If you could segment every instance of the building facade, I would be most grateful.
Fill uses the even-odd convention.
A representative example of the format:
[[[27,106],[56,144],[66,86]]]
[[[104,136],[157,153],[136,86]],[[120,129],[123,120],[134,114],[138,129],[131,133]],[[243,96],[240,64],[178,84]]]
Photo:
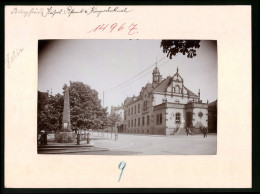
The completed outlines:
[[[123,132],[125,119],[124,119],[125,117],[124,112],[124,108],[123,104],[120,106],[111,106],[111,109],[110,114],[116,113],[117,114],[120,116],[120,121],[117,122],[116,125],[118,132],[121,133]]]
[[[158,67],[156,66],[152,74],[153,79],[152,83],[147,83],[145,87],[142,88],[138,96],[127,97],[124,102],[124,123],[123,132],[128,133],[154,134],[167,135],[172,135],[180,133],[186,127],[191,127],[194,132],[199,131],[200,127],[204,126],[208,127],[208,103],[203,103],[200,99],[200,91],[196,95],[184,85],[184,81],[177,69],[176,73],[172,76],[162,79]]]

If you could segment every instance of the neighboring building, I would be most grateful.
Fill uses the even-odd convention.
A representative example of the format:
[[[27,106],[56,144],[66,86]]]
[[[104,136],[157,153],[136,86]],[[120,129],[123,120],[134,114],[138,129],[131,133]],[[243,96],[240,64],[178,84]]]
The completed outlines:
[[[217,100],[208,104],[208,128],[210,133],[217,133]]]
[[[204,126],[208,127],[208,103],[203,103],[200,99],[200,90],[197,95],[184,86],[184,81],[177,70],[173,76],[169,76],[165,79],[162,79],[158,67],[156,66],[152,73],[153,79],[153,83],[147,83],[146,86],[141,89],[140,94],[136,97],[127,97],[124,102],[124,119],[125,119],[123,132],[128,133],[160,134],[165,135],[171,135],[179,133],[181,129],[185,128],[186,126],[193,127],[193,131],[198,132],[200,127]]]
[[[121,119],[121,121],[117,122],[116,125],[118,129],[119,134],[120,133],[123,132],[124,122],[124,110],[123,105],[119,106],[111,106],[111,109],[110,114],[116,113],[116,114],[120,115]]]

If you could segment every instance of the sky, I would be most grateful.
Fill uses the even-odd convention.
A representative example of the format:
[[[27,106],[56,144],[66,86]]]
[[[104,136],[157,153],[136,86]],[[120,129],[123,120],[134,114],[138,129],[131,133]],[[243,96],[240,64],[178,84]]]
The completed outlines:
[[[90,40],[49,40],[47,41],[39,40],[38,55],[38,90],[44,92],[52,90],[52,94],[62,93],[62,88],[65,83],[69,86],[69,81],[79,81],[89,85],[99,93],[99,99],[103,101],[103,90],[104,92],[104,106],[109,108],[113,106],[121,105],[124,101],[126,97],[138,96],[142,87],[152,82],[152,72],[155,67],[156,61],[162,77],[173,76],[176,72],[177,66],[184,81],[184,85],[197,95],[199,88],[201,95],[201,100],[206,103],[207,101],[211,102],[217,100],[217,42],[204,40],[200,42],[200,47],[197,51],[197,56],[189,59],[186,55],[178,54],[171,59],[167,58],[160,47],[161,40],[129,40],[125,39],[119,40]]]

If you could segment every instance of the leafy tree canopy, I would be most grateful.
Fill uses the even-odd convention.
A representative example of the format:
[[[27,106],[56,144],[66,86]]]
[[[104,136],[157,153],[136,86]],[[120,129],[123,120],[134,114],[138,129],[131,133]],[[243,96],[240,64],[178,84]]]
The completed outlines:
[[[56,130],[61,128],[62,122],[63,107],[64,99],[63,95],[59,94],[58,94],[54,96],[48,96],[47,94],[46,98],[38,97],[38,123],[37,121],[38,127],[38,131],[44,130],[47,131],[56,131]],[[40,96],[43,94],[41,93],[40,92],[38,96]]]
[[[196,56],[196,49],[200,48],[200,40],[162,40],[161,43],[160,47],[162,47],[163,51],[163,53],[167,53],[167,58],[168,56],[171,60],[172,58],[172,56],[174,56],[178,53],[182,53],[183,55],[187,55],[188,58],[192,58]]]
[[[95,129],[102,128],[106,125],[107,121],[107,108],[103,108],[101,105],[101,101],[98,97],[98,92],[87,85],[81,82],[70,82],[69,92],[70,96],[70,106],[71,122],[72,128],[73,130],[80,129]]]

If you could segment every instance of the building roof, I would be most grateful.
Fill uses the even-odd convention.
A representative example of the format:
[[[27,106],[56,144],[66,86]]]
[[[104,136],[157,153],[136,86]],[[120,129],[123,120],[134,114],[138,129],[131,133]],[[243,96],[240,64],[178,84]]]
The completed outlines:
[[[156,66],[154,70],[153,69],[153,74],[160,74],[160,72],[157,66]]]
[[[124,105],[127,105],[132,102],[132,97],[127,97],[124,102]]]
[[[169,76],[160,83],[159,84],[157,87],[155,87],[154,91],[157,92],[165,92],[170,84],[172,79],[173,78]]]
[[[172,81],[180,81],[183,83],[183,80],[181,76],[179,75],[178,68],[177,69],[176,73],[172,76],[168,76],[167,78],[162,80],[154,89],[153,86],[151,83],[147,83],[145,87],[143,87],[141,91],[139,96],[135,97],[136,96],[131,97],[127,97],[124,102],[125,105],[127,105],[142,98],[142,93],[145,89],[149,92],[161,92],[163,93],[167,91],[167,89],[170,85]],[[183,86],[187,91],[189,96],[192,97],[198,97],[198,95],[197,95],[190,90],[186,87],[183,85]],[[154,74],[160,73],[158,68],[157,65],[153,71],[153,75]],[[181,80],[177,79],[180,78]]]
[[[208,104],[208,106],[216,106],[217,104],[217,100],[214,101]]]
[[[184,87],[187,91],[189,95],[189,96],[193,96],[197,97],[199,96],[195,94],[190,90],[184,86]]]

